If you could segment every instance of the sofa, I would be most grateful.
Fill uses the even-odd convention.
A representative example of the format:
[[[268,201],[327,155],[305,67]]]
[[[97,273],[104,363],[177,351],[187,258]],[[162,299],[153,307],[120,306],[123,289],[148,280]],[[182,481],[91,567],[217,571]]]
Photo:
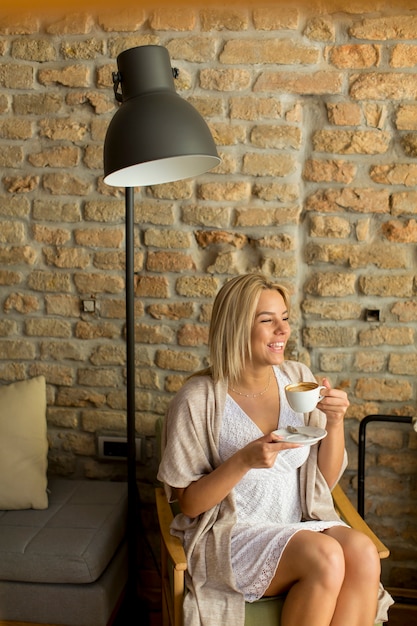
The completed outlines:
[[[109,626],[113,621],[121,604],[127,580],[127,554],[126,539],[127,517],[127,485],[123,482],[66,479],[47,476],[46,397],[46,383],[42,376],[0,387],[0,626],[39,624],[58,626]]]

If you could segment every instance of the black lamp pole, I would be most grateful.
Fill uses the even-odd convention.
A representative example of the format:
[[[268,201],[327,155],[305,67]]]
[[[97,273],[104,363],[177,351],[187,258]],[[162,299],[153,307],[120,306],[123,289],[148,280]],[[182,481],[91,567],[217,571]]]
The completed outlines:
[[[136,479],[136,447],[135,408],[135,332],[134,283],[134,191],[133,187],[126,187],[125,192],[125,284],[126,298],[125,302],[126,314],[126,397],[127,414],[126,419],[127,443],[128,504],[127,534],[128,552],[128,604],[131,605],[136,595],[136,584],[137,530],[136,526],[137,518],[137,507],[138,495]]]

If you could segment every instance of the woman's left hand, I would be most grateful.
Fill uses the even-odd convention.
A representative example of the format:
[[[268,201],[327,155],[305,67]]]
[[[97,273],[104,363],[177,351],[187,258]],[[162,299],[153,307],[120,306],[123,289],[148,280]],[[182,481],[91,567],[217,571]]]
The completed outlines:
[[[327,378],[323,378],[322,382],[322,386],[326,388],[324,398],[318,403],[317,408],[318,408],[325,413],[327,420],[327,426],[335,425],[342,423],[347,409],[350,403],[349,402],[348,397],[345,391],[331,387],[329,380]]]
[[[318,465],[330,488],[332,488],[339,477],[343,464],[345,444],[344,433],[344,416],[349,405],[349,401],[346,393],[342,390],[332,388],[327,378],[323,378],[322,385],[327,389],[324,393],[324,398],[318,403],[317,407],[325,413],[327,421],[326,427],[327,435],[324,439],[320,441],[318,456]]]

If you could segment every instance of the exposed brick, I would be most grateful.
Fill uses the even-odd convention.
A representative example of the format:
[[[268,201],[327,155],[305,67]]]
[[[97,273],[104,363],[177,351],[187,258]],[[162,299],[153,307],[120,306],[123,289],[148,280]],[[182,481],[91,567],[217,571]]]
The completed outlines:
[[[25,66],[18,65],[17,63],[4,63],[0,65],[0,86],[7,89],[33,89],[34,74],[33,67],[29,65]]]
[[[104,11],[99,16],[98,20],[101,28],[107,32],[135,32],[142,26],[147,16],[146,12],[141,8],[136,6],[127,8],[129,9],[123,8],[114,9],[111,11]]]
[[[61,43],[60,49],[64,58],[69,59],[83,59],[87,60],[96,58],[103,54],[105,50],[105,41],[97,38],[92,38],[81,41],[65,41]]]
[[[231,126],[227,123],[215,123],[211,125],[211,132],[214,140],[217,146],[222,146],[235,145],[244,142],[246,134],[243,126],[236,126],[238,125]]]
[[[309,19],[304,30],[303,34],[311,40],[322,42],[331,42],[335,41],[335,36],[336,36],[334,23],[331,17],[323,16],[317,16]]]
[[[247,70],[239,69],[202,69],[199,74],[200,80],[200,85],[203,89],[221,91],[237,91],[246,89],[249,87],[251,78],[250,74]]]
[[[269,154],[269,155],[258,153],[245,153],[243,160],[243,173],[255,176],[273,176],[284,177],[295,171],[296,167],[295,161],[290,155],[278,154]]]
[[[171,183],[167,183],[154,186],[150,187],[150,191],[155,199],[156,198],[171,200],[177,200],[190,198],[192,195],[193,189],[191,180],[183,180],[181,181],[175,181]]]
[[[329,122],[335,125],[346,126],[359,126],[362,118],[360,106],[356,103],[348,102],[340,102],[338,103],[328,103],[326,105]]]
[[[11,51],[13,58],[31,61],[44,62],[56,60],[57,56],[53,43],[45,39],[36,39],[20,38],[13,42]]]
[[[230,115],[231,119],[255,120],[266,119],[275,119],[280,117],[281,113],[281,103],[275,98],[262,98],[250,96],[242,96],[238,97],[230,97]]]
[[[246,209],[236,209],[235,214],[234,225],[242,227],[267,226],[275,226],[284,224],[297,223],[299,218],[300,208],[298,207],[283,208],[277,209],[272,208],[266,209],[249,207]]]
[[[359,286],[361,293],[368,295],[375,295],[383,297],[410,297],[413,293],[413,284],[411,276],[403,275],[383,275],[381,276],[361,276],[359,279]]]
[[[93,26],[93,20],[92,16],[86,13],[69,13],[61,18],[59,18],[55,21],[51,22],[46,28],[47,33],[54,35],[75,34],[88,34],[91,30]]]
[[[325,296],[338,296],[338,297],[351,295],[355,293],[355,287],[356,277],[349,273],[338,273],[334,272],[320,273],[316,272],[310,279],[308,279],[304,287],[306,293],[311,294]]]
[[[364,330],[359,331],[359,341],[362,346],[393,345],[401,345],[406,346],[413,343],[413,331],[409,328],[401,328],[383,326],[379,327]]]
[[[0,137],[13,140],[23,140],[28,139],[32,136],[33,132],[32,127],[32,123],[28,120],[20,118],[15,118],[6,120],[0,122]]]
[[[270,182],[254,182],[252,189],[252,195],[262,200],[269,202],[273,201],[288,202],[294,202],[299,196],[300,191],[298,185],[294,184]]]
[[[300,149],[302,137],[300,128],[291,126],[263,125],[261,126],[255,126],[252,131],[250,137],[252,144],[262,148],[285,149]]]
[[[347,44],[340,46],[336,46],[331,49],[329,55],[330,62],[338,68],[346,68],[351,69],[368,68],[379,65],[381,52],[381,46],[368,44]]]
[[[354,328],[332,327],[325,326],[327,327],[319,327],[303,328],[303,339],[304,343],[307,348],[322,347],[350,347],[356,343],[356,332]]]
[[[191,238],[190,233],[171,230],[164,230],[148,229],[144,234],[144,241],[147,246],[165,248],[190,248]]]
[[[203,31],[219,31],[228,30],[235,31],[246,30],[248,26],[248,12],[246,9],[224,8],[214,8],[212,9],[205,9],[200,12],[201,26]]]
[[[55,140],[63,140],[76,141],[84,138],[87,131],[87,125],[83,122],[75,121],[70,118],[60,118],[56,119],[52,118],[53,119],[44,119],[39,121],[39,126],[42,136]]]
[[[39,16],[34,15],[33,13],[23,12],[20,9],[17,15],[11,9],[12,5],[10,4],[8,15],[2,15],[0,22],[0,32],[5,35],[28,35],[38,32],[40,21]]]
[[[355,357],[354,366],[358,371],[371,373],[374,372],[381,372],[386,364],[386,360],[385,355],[379,352],[373,352],[367,351],[365,352],[358,352]]]
[[[409,104],[403,104],[398,106],[395,119],[397,129],[402,130],[417,130],[417,105]]]
[[[21,148],[17,146],[2,146],[0,154],[0,166],[4,168],[13,167],[17,167],[23,163],[23,152]]]
[[[336,159],[328,160],[310,159],[306,161],[304,168],[303,175],[305,180],[313,182],[339,182],[347,184],[353,182],[356,175],[357,169],[357,165],[341,160]]]
[[[301,304],[302,309],[307,315],[323,319],[336,320],[346,320],[350,319],[357,320],[360,318],[363,309],[359,303],[345,300],[339,301],[332,300],[328,301],[324,301],[321,299],[308,298],[303,300]]]
[[[417,302],[414,300],[406,302],[396,302],[393,306],[391,310],[395,315],[397,315],[400,322],[408,322],[417,320]]]
[[[412,354],[391,354],[389,359],[388,368],[391,373],[398,375],[410,375],[415,377],[417,373],[417,354]]]
[[[417,78],[414,74],[402,73],[395,74],[393,73],[378,73],[372,72],[370,73],[356,75],[351,77],[350,96],[356,100],[364,100],[368,99],[377,100],[411,100],[415,99],[417,92]]]
[[[195,226],[202,226],[211,227],[215,226],[221,228],[228,226],[230,222],[230,216],[231,212],[229,208],[214,206],[186,205],[182,210],[181,219],[183,223]]]
[[[187,297],[214,297],[219,285],[216,279],[209,277],[203,277],[183,276],[185,277],[178,278],[176,282],[176,290],[178,294]]]
[[[61,147],[52,148],[38,153],[29,155],[28,159],[31,164],[36,167],[56,167],[60,168],[77,166],[79,162],[79,152],[78,148],[61,146]]]
[[[346,187],[343,189],[330,189],[318,191],[309,196],[304,207],[308,210],[327,212],[337,212],[342,207],[346,210],[362,213],[389,213],[390,209],[389,200],[389,191],[384,189]]]
[[[284,91],[291,94],[305,94],[314,95],[337,94],[341,92],[342,86],[342,76],[339,72],[319,71],[308,73],[296,72],[275,72],[263,71],[256,81],[253,90],[256,92]]]
[[[156,276],[143,276],[138,278],[135,294],[140,297],[165,298],[169,297],[170,293],[168,281],[166,277]]]
[[[31,313],[39,310],[40,306],[39,300],[37,297],[20,293],[12,293],[5,299],[3,309],[6,314],[11,311],[15,311],[20,313],[25,314]]]
[[[183,270],[195,269],[195,264],[191,256],[177,252],[164,252],[149,252],[146,263],[146,268],[151,271],[164,272],[172,271],[175,272],[180,272]]]
[[[196,22],[196,12],[188,7],[183,7],[171,8],[155,9],[150,18],[150,25],[152,29],[164,31],[191,31],[194,29]]]
[[[185,318],[191,318],[194,312],[194,307],[193,303],[187,302],[182,302],[178,303],[172,302],[174,303],[151,304],[148,309],[149,314],[156,319],[165,319],[177,320]]]
[[[352,25],[349,29],[349,34],[353,37],[359,39],[387,40],[392,39],[414,39],[417,31],[417,18],[413,16],[398,14],[400,15],[394,15],[372,18],[365,18],[359,22]]]
[[[101,273],[89,273],[86,272],[82,274],[76,273],[73,278],[74,283],[79,293],[84,294],[111,293],[110,294],[120,293],[124,286],[124,281],[122,277],[117,276],[105,275]]]
[[[85,196],[89,192],[91,185],[89,181],[84,180],[74,175],[53,173],[55,174],[48,174],[43,176],[43,186],[54,195],[61,195],[64,188],[66,193],[77,196]]]
[[[191,346],[206,345],[208,340],[208,326],[199,326],[192,324],[186,324],[181,327],[178,331],[177,336],[178,341],[178,345],[185,346]]]
[[[74,335],[77,338],[85,340],[96,339],[100,338],[101,339],[105,338],[109,339],[113,339],[120,336],[120,332],[116,324],[105,322],[93,323],[81,321],[76,324]]]
[[[413,164],[392,164],[388,165],[375,166],[371,168],[370,173],[371,179],[378,183],[383,183],[391,185],[402,184],[406,186],[415,186],[417,178],[417,167]]]
[[[61,110],[62,102],[60,95],[56,94],[22,94],[16,93],[13,98],[13,111],[18,115],[45,115],[45,113],[51,113],[49,114],[57,113]]]
[[[297,8],[284,6],[277,7],[272,6],[268,7],[259,7],[255,6],[253,9],[253,20],[256,30],[262,30],[296,29],[299,23],[299,12]]]
[[[250,194],[250,186],[249,182],[239,181],[237,182],[221,182],[205,183],[198,186],[197,193],[199,199],[206,200],[236,201],[240,201],[249,198]]]
[[[42,319],[32,319],[25,322],[25,332],[28,336],[53,337],[70,337],[72,333],[70,323],[64,320]]]
[[[373,265],[385,269],[406,269],[408,266],[408,256],[405,249],[383,243],[363,245],[321,243],[309,243],[306,249],[306,260],[311,265],[321,262],[329,263],[341,266],[347,265],[354,268],[366,267]]]
[[[398,220],[394,221],[394,220],[386,222],[382,226],[382,232],[389,241],[404,243],[417,243],[417,221],[413,219],[409,219],[405,223]]]
[[[367,126],[382,129],[386,127],[386,123],[388,118],[388,112],[386,106],[375,103],[365,103],[363,108]]]
[[[271,39],[263,38],[262,40],[238,39],[232,39],[226,42],[219,57],[220,62],[226,64],[239,64],[244,63],[249,64],[258,63],[287,65],[288,64],[300,64],[305,65],[317,63],[319,56],[319,52],[316,48],[301,44],[289,39]]]
[[[365,131],[329,130],[320,130],[315,133],[313,139],[313,146],[316,151],[321,152],[344,154],[383,154],[388,150],[390,138],[389,132]]]
[[[200,360],[193,354],[188,351],[181,351],[169,350],[158,350],[155,357],[155,364],[163,369],[178,371],[190,372],[198,370],[201,366]]]
[[[344,218],[333,216],[312,216],[310,222],[310,237],[344,238],[348,237],[351,231],[351,225],[349,221]]]

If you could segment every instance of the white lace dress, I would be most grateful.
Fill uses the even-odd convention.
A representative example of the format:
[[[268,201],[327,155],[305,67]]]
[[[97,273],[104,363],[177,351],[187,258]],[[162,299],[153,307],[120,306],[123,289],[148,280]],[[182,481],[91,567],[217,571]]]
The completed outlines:
[[[283,551],[291,537],[300,530],[309,530],[318,532],[336,525],[344,525],[344,522],[318,521],[302,522],[298,478],[299,468],[307,459],[310,449],[309,445],[291,450],[285,450],[278,454],[274,467],[267,469],[251,469],[234,489],[237,517],[237,522],[234,528],[231,545],[232,565],[237,585],[247,601],[253,602],[263,596],[273,577]],[[220,457],[224,461],[251,441],[262,436],[262,432],[231,397],[227,396],[220,437]],[[304,425],[302,414],[295,413],[288,404],[285,397],[284,386],[290,382],[278,368],[274,368],[280,395],[280,412],[279,427],[284,428],[289,425],[299,426]]]

